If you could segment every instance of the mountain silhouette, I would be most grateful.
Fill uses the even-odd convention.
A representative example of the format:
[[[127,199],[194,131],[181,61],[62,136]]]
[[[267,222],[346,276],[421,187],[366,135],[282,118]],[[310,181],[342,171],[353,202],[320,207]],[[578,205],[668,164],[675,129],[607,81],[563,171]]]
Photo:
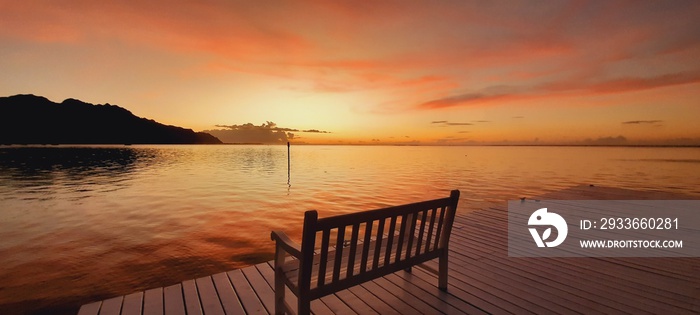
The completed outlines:
[[[60,104],[51,101],[44,97],[32,95],[16,95],[7,97],[0,97],[0,144],[215,144],[222,143],[219,139],[207,133],[198,132],[180,127],[161,124],[153,120],[137,117],[127,110],[118,106],[108,104],[100,105],[95,105],[74,99],[66,99]]]

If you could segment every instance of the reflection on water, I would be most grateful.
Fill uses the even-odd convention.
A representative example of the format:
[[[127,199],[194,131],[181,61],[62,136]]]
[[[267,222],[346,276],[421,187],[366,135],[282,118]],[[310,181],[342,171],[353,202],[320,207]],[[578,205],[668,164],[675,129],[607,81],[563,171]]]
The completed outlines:
[[[23,312],[74,313],[82,303],[148,288],[162,286],[271,259],[274,244],[269,239],[269,230],[280,229],[299,239],[304,210],[316,209],[324,216],[446,196],[452,188],[462,190],[459,212],[524,196],[532,196],[579,184],[673,191],[700,197],[700,163],[696,163],[700,148],[583,148],[561,147],[433,147],[291,146],[291,169],[287,168],[287,148],[283,146],[127,146],[87,147],[46,146],[42,147],[0,147],[0,276],[0,310],[11,313]]]
[[[264,172],[268,174],[271,174],[278,170],[276,163],[281,162],[283,157],[279,150],[274,150],[269,147],[264,149],[256,148],[242,148],[240,153],[233,156],[232,164],[241,166],[242,170],[246,172]]]
[[[50,199],[63,191],[54,189],[60,187],[65,187],[68,193],[76,194],[75,198],[80,198],[88,196],[92,193],[109,192],[125,187],[123,181],[127,180],[129,175],[134,169],[134,163],[147,163],[155,157],[146,150],[136,150],[128,148],[108,147],[101,148],[79,147],[58,148],[44,147],[6,147],[0,149],[0,182],[15,190],[15,197],[22,196],[25,200],[38,199]]]

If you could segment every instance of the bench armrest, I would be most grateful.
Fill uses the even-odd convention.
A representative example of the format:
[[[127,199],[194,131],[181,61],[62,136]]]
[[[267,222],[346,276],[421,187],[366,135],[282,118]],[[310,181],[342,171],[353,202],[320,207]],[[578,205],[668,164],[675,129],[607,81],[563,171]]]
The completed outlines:
[[[302,255],[300,246],[294,242],[282,231],[272,231],[271,235],[271,239],[275,241],[277,246],[281,246],[285,251],[297,259],[301,259]]]

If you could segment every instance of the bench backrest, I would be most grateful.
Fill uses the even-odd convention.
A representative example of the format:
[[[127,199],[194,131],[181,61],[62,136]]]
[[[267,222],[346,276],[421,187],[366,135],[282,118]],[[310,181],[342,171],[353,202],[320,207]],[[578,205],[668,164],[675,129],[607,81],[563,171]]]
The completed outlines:
[[[316,211],[312,210],[305,213],[301,250],[302,254],[299,277],[299,290],[309,292],[314,296],[321,296],[394,272],[401,270],[437,257],[448,248],[450,234],[459,197],[459,190],[453,190],[448,198],[437,199],[410,204],[324,218],[319,219]],[[316,253],[317,239],[320,239],[320,250]]]

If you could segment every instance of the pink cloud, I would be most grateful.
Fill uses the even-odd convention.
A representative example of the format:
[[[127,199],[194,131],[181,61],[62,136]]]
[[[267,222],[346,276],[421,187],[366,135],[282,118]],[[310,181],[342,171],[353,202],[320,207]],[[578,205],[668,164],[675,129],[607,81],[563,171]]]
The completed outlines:
[[[601,93],[613,93],[644,90],[676,85],[697,83],[700,82],[700,71],[691,71],[689,72],[674,73],[645,78],[625,78],[613,80],[592,85],[589,89],[594,92]]]
[[[615,93],[634,92],[685,84],[695,84],[700,83],[700,71],[691,71],[640,78],[636,77],[618,78],[592,83],[574,80],[566,82],[552,82],[527,89],[517,89],[506,87],[500,87],[493,89],[487,89],[482,91],[465,93],[423,102],[416,106],[420,109],[437,109],[453,107],[482,105],[491,103],[495,101],[531,99],[537,97],[558,97],[562,95],[589,95]]]

